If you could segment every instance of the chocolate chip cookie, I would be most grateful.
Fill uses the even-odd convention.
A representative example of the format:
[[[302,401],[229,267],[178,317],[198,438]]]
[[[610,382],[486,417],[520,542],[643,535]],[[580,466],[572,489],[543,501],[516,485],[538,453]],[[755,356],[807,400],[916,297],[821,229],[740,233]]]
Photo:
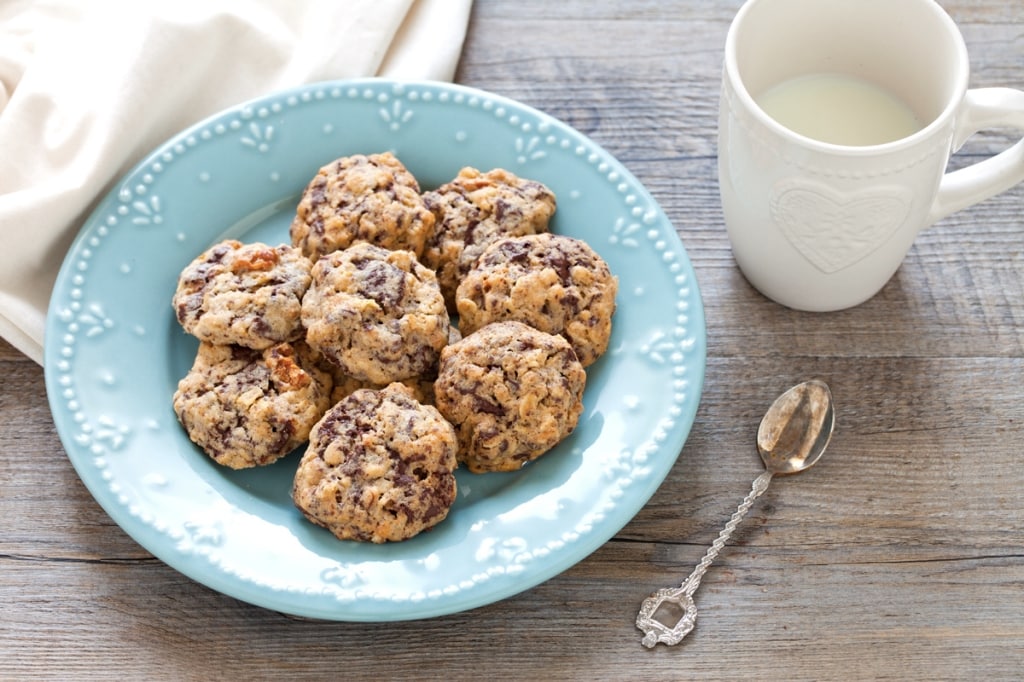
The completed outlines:
[[[424,205],[417,180],[391,152],[366,156],[359,154],[340,158],[322,167],[303,192],[290,227],[291,243],[313,260],[324,254],[348,247],[358,241],[365,241],[385,248],[410,250],[419,257],[434,226],[434,216]]]
[[[295,473],[292,494],[295,505],[312,522],[326,528],[338,538],[380,543],[408,539],[442,521],[455,500],[457,487],[455,476],[457,443],[454,429],[435,408],[419,404],[402,384],[393,384],[381,390],[359,389],[331,408],[312,429],[309,445]]]
[[[225,240],[204,251],[182,271],[172,302],[177,318],[186,331],[203,341],[216,344],[235,344],[256,349],[264,349],[281,342],[294,340],[302,335],[300,323],[301,300],[309,285],[311,262],[297,250],[287,245],[272,247],[262,243],[244,244],[236,240]]]
[[[569,344],[563,337],[543,332],[517,321],[491,323],[442,351],[438,377],[434,385],[437,409],[456,427],[459,441],[458,459],[472,472],[514,471],[545,453],[574,430],[583,409],[582,398],[586,380],[586,373]]]
[[[494,169],[484,173],[472,167],[466,167],[451,181],[424,195],[425,204],[435,216],[435,228],[421,259],[423,263],[437,272],[440,285],[450,310],[455,311],[455,294],[459,283],[487,247],[500,238],[547,232],[549,221],[556,209],[556,197],[543,183],[521,178],[504,169]]]
[[[302,321],[307,331],[306,339],[312,347],[354,379],[380,385],[413,377],[434,375],[441,349],[447,345],[450,331],[450,321],[434,272],[419,263],[412,252],[404,250],[389,250],[366,243],[359,243],[347,249],[330,253],[317,261],[312,270],[312,283],[302,301]]]
[[[330,375],[318,366],[318,357],[300,340],[294,343],[282,343],[263,350],[255,350],[236,345],[220,345],[200,343],[193,367],[179,383],[173,398],[174,410],[191,440],[198,445],[217,463],[236,470],[269,464],[286,455],[307,440],[311,428],[328,408],[332,383]]]
[[[591,247],[581,240],[562,235],[543,233],[499,240],[487,248],[458,287],[456,299],[461,332],[467,335],[489,323],[501,320],[517,320],[549,333],[562,335],[569,341],[584,367],[591,365],[606,351],[610,337],[618,283],[605,262]]]

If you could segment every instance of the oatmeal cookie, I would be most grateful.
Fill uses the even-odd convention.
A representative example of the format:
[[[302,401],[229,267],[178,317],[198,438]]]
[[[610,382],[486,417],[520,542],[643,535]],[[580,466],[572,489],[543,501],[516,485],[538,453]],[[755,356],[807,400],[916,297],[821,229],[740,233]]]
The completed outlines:
[[[434,375],[441,349],[447,345],[450,331],[450,321],[434,273],[419,263],[411,252],[403,250],[390,251],[367,243],[359,243],[347,249],[326,255],[315,264],[312,270],[313,281],[302,302],[302,321],[307,330],[307,342],[342,371],[357,380],[380,385],[413,377]]]
[[[591,365],[608,349],[618,283],[603,259],[585,242],[567,236],[544,233],[500,240],[488,247],[458,287],[456,299],[461,331],[467,335],[489,323],[501,320],[517,320],[549,333],[562,335],[569,341],[584,367]]]
[[[456,428],[459,440],[459,459],[471,472],[514,471],[545,453],[574,430],[583,409],[582,399],[586,378],[585,372],[569,344],[563,337],[546,333],[516,321],[491,323],[442,351],[439,373],[434,387],[437,408]]]
[[[203,252],[182,271],[172,303],[178,320],[186,331],[203,341],[216,344],[235,344],[256,349],[263,349],[284,341],[290,341],[301,337],[300,314],[301,300],[310,282],[310,261],[297,250],[287,245],[273,247],[260,243],[244,244],[236,240],[224,240]]]
[[[501,238],[547,232],[549,221],[556,208],[556,198],[553,192],[540,182],[520,178],[508,171],[500,168],[483,173],[474,168],[466,167],[451,181],[424,195],[425,204],[435,216],[434,235],[429,239],[421,260],[424,264],[437,272],[440,285],[450,310],[455,311],[455,293],[459,283],[474,264],[486,247]]]
[[[424,205],[417,180],[396,157],[389,153],[367,155],[360,154],[340,158],[321,168],[302,193],[290,230],[291,243],[314,261],[320,256],[347,247],[358,241],[365,241],[385,248],[410,250],[419,257],[434,226],[434,216]]]
[[[304,343],[282,343],[261,351],[234,345],[218,345],[201,342],[192,369],[179,383],[173,398],[174,410],[191,440],[198,445],[217,463],[235,469],[266,465],[288,454],[307,440],[311,428],[328,408],[332,383],[331,376],[319,368],[316,357]]]
[[[402,384],[393,384],[381,390],[359,389],[331,408],[313,428],[309,445],[294,476],[292,495],[295,505],[310,521],[326,528],[338,538],[380,543],[407,539],[443,521],[456,497],[456,437],[453,428],[435,408],[419,404]]]

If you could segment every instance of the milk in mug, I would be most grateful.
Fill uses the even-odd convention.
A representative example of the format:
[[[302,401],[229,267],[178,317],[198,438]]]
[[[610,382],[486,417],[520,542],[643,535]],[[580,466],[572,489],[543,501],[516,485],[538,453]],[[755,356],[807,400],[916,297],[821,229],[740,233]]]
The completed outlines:
[[[833,144],[849,146],[862,146],[882,144],[904,138],[924,127],[909,106],[888,91],[865,80],[839,73],[816,73],[795,77],[771,87],[755,98],[756,103],[772,118],[790,130],[806,137]]]

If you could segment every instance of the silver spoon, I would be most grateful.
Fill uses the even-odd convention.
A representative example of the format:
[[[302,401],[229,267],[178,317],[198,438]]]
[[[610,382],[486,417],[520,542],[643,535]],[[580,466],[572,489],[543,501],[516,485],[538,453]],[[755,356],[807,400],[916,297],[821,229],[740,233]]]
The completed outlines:
[[[834,413],[831,391],[823,381],[811,380],[795,386],[778,397],[761,420],[757,435],[757,446],[766,469],[753,483],[752,489],[689,577],[679,587],[660,589],[644,600],[636,619],[636,627],[645,633],[641,644],[652,649],[659,641],[671,646],[678,643],[695,627],[697,612],[693,597],[705,573],[757,498],[764,493],[775,474],[793,474],[809,468],[819,460],[828,445],[834,426]]]

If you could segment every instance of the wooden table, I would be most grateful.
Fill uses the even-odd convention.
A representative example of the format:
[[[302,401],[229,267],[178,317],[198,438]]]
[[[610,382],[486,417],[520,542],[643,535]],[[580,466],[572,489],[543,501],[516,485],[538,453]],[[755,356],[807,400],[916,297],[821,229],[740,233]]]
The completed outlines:
[[[477,0],[457,80],[523,101],[570,123],[614,154],[648,187],[673,221],[694,263],[706,308],[708,351],[706,382],[696,424],[672,472],[648,504],[617,536],[566,573],[502,603],[428,621],[373,625],[311,622],[257,608],[198,585],[149,555],[114,524],[80,483],[58,440],[47,406],[42,369],[3,342],[0,350],[0,678],[101,679],[421,678],[476,679],[1021,679],[1024,661],[1024,186],[949,218],[919,237],[905,264],[878,297],[855,309],[835,314],[803,314],[770,303],[748,285],[735,267],[722,223],[716,179],[716,118],[722,45],[739,0],[519,1]],[[773,483],[710,571],[698,596],[700,621],[692,636],[676,648],[643,649],[633,622],[640,600],[652,590],[680,582],[706,550],[762,468],[752,441],[761,414],[780,390],[813,375],[830,382],[838,407],[838,425],[829,453],[814,470]],[[1024,15],[1018,0],[949,0],[943,4],[961,26],[971,52],[972,84],[1024,87]],[[989,134],[972,139],[955,163],[967,163],[1009,145],[1011,135]]]

